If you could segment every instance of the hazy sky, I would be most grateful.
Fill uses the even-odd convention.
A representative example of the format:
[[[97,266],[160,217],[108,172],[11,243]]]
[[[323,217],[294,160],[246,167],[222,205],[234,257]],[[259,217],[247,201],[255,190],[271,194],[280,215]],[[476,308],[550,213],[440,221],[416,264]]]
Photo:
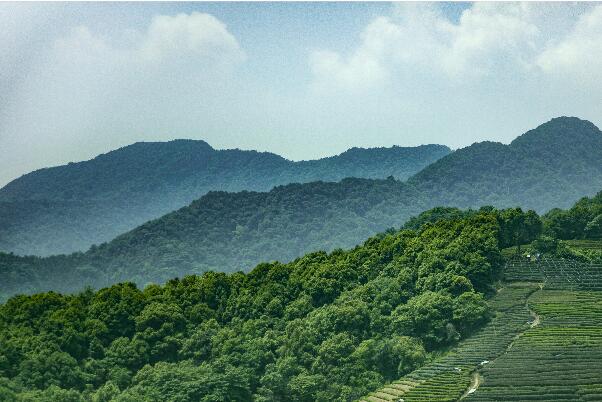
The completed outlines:
[[[525,131],[558,115],[574,115],[602,125],[602,4],[586,3],[432,3],[273,3],[50,3],[1,4],[0,12],[0,185],[33,169],[86,159],[133,142],[183,138],[204,139],[214,147],[268,150],[292,159],[310,159],[338,153],[354,145],[363,147],[441,143],[456,148],[486,139],[508,142]]]

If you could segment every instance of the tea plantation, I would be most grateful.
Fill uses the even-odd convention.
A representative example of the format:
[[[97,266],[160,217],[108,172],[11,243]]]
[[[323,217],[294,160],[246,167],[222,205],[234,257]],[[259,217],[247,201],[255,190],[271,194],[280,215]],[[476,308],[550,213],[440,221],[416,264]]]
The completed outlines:
[[[423,367],[363,398],[362,402],[458,401],[602,401],[602,265],[585,263],[566,259],[542,256],[538,258],[509,258],[504,273],[504,284],[490,302],[495,314],[494,318],[474,336],[462,341],[452,350]]]

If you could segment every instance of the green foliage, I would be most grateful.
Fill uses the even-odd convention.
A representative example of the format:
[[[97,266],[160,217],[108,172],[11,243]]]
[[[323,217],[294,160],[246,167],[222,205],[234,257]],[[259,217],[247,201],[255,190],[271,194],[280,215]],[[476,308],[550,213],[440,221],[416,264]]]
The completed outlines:
[[[63,292],[79,291],[86,285],[97,288],[124,281],[132,281],[141,286],[191,274],[200,274],[209,270],[228,272],[245,271],[263,261],[290,261],[310,251],[347,248],[387,228],[400,226],[412,215],[434,205],[452,205],[465,208],[486,204],[544,210],[554,206],[567,206],[578,196],[602,187],[602,134],[593,124],[574,118],[557,118],[521,136],[510,144],[479,143],[447,155],[404,183],[394,180],[345,179],[338,183],[319,182],[281,186],[263,194],[245,191],[239,193],[211,192],[184,208],[143,224],[107,243],[91,247],[88,252],[42,259],[30,257],[21,258],[0,253],[0,301],[14,294],[55,290]],[[430,146],[408,149],[351,150],[336,157],[296,164],[271,154],[237,151],[216,151],[202,142],[176,141],[165,144],[136,144],[87,162],[34,172],[0,190],[0,246],[7,250],[33,243],[47,250],[57,250],[57,246],[99,243],[110,238],[107,231],[122,232],[192,200],[211,189],[229,190],[253,189],[268,190],[272,185],[292,181],[337,180],[347,175],[403,178],[402,166],[425,163],[449,152],[446,147]],[[551,211],[544,220],[545,233],[559,239],[600,237],[602,214],[595,197],[569,212]],[[505,216],[498,216],[502,228],[499,239],[501,247],[525,244],[539,236],[540,222],[535,214],[509,210]],[[405,228],[414,229],[441,219],[458,219],[480,211],[463,211],[453,208],[434,208],[409,221]],[[336,292],[326,277],[315,281],[316,292]],[[448,286],[435,279],[423,284],[428,290]],[[284,173],[290,163],[294,172]],[[271,307],[279,308],[277,299]],[[482,265],[484,276],[489,269]]]
[[[464,211],[458,208],[452,207],[436,207],[420,213],[420,214],[409,219],[403,226],[404,229],[412,229],[417,230],[425,224],[428,223],[434,223],[443,219],[447,220],[452,219],[460,219],[471,213],[471,211]]]
[[[542,231],[542,223],[540,219],[534,211],[528,211],[525,213],[519,208],[507,209],[498,215],[501,230],[500,241],[500,247],[520,246],[521,244],[530,243],[540,235]]]
[[[602,239],[602,191],[590,198],[586,197],[581,199],[571,208],[567,210],[553,209],[543,216],[545,233],[556,238],[565,240],[572,239]]]
[[[19,257],[0,254],[0,296],[51,290],[66,292],[80,291],[86,285],[97,288],[121,281],[135,281],[140,287],[150,283],[162,283],[174,277],[202,273],[209,270],[228,272],[246,270],[263,261],[290,261],[312,250],[333,250],[340,247],[352,247],[372,235],[392,226],[400,226],[409,215],[423,210],[425,206],[412,188],[396,180],[346,179],[338,183],[323,183],[295,184],[277,188],[267,193],[240,192],[236,193],[212,192],[189,206],[143,225],[85,253],[45,258]],[[316,288],[327,289],[327,284],[315,282]]]
[[[379,235],[348,251],[314,252],[287,264],[263,263],[247,274],[208,273],[171,280],[162,286],[152,285],[141,291],[133,283],[121,283],[95,292],[88,290],[72,295],[49,293],[13,297],[0,307],[0,395],[13,400],[118,401],[350,401],[423,365],[431,355],[469,335],[489,318],[489,310],[480,292],[487,289],[500,267],[498,211],[486,210],[466,217],[426,224],[418,230],[403,230]],[[445,281],[441,273],[449,273],[454,280]]]

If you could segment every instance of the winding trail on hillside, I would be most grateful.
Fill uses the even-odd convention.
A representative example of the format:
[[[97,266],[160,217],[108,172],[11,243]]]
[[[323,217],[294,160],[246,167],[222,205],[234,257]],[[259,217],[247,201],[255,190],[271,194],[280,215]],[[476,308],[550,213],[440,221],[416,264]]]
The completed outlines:
[[[529,304],[529,300],[531,296],[539,291],[543,290],[543,286],[541,284],[538,291],[536,290],[527,297],[525,302],[525,306],[533,318],[533,320],[527,324],[529,324],[529,328],[527,328],[516,335],[506,349],[506,351],[497,357],[492,361],[488,362],[488,364],[493,363],[498,359],[508,353],[508,352],[513,346],[516,341],[525,334],[525,332],[540,325],[541,319],[539,315],[535,311],[530,308]],[[477,391],[480,385],[483,381],[483,378],[480,373],[478,368],[472,373],[471,382],[469,387],[459,399],[459,400],[463,400],[470,395]]]
[[[471,383],[469,387],[460,398],[460,401],[464,399],[469,395],[475,392],[476,392],[482,381],[482,378],[478,370],[475,370],[472,374]]]

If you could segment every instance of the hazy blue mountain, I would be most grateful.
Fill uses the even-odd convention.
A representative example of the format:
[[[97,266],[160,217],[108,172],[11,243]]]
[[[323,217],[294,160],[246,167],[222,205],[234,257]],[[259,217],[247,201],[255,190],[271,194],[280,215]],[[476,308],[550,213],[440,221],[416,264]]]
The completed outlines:
[[[475,207],[486,204],[502,207],[519,206],[543,212],[555,207],[566,208],[583,196],[594,195],[602,186],[602,132],[591,122],[572,117],[560,117],[552,120],[518,137],[508,145],[494,142],[481,142],[456,151],[432,164],[411,178],[409,182],[436,204],[464,207]]]
[[[137,143],[99,156],[91,160],[35,171],[13,181],[0,190],[0,249],[21,254],[45,255],[85,250],[91,245],[106,241],[147,221],[186,205],[210,191],[220,190],[233,192],[242,190],[267,191],[278,185],[316,181],[338,181],[346,177],[383,178],[390,176],[403,180],[450,152],[450,148],[439,145],[429,145],[407,148],[399,147],[366,149],[354,148],[336,156],[310,161],[292,162],[272,153],[236,150],[216,150],[204,141],[177,140],[158,143]]]
[[[345,179],[339,182],[314,182],[279,186],[268,192],[241,191],[237,192],[212,191],[187,206],[148,222],[84,253],[48,258],[15,259],[11,255],[4,264],[4,292],[54,289],[67,290],[86,284],[101,286],[119,281],[133,280],[140,284],[163,281],[176,276],[213,270],[227,272],[250,269],[262,261],[289,261],[310,251],[352,247],[363,239],[388,228],[401,226],[412,216],[433,206],[469,207],[478,202],[499,207],[516,206],[546,210],[555,199],[561,207],[570,205],[585,195],[594,195],[602,186],[602,134],[593,124],[574,118],[559,118],[542,125],[518,138],[509,145],[487,142],[474,144],[442,158],[406,182],[397,180]],[[35,211],[46,210],[62,216],[67,223],[73,210],[85,215],[88,207],[77,209],[65,201],[29,201],[36,204]],[[431,216],[463,216],[457,209],[432,210]],[[590,219],[584,223],[596,230],[599,219],[592,211]],[[43,221],[51,232],[52,222],[34,216],[32,226]],[[35,241],[36,231],[23,232],[26,241]],[[409,223],[410,227],[430,218],[422,216]],[[10,204],[18,211],[19,203],[14,201]],[[27,222],[28,214],[23,212],[21,219]],[[125,207],[117,219],[127,214]],[[90,220],[99,216],[91,214]]]
[[[188,206],[146,223],[102,245],[93,247],[85,253],[51,257],[19,257],[0,253],[0,295],[45,290],[72,291],[86,285],[103,286],[120,281],[134,281],[142,285],[151,282],[162,282],[176,276],[213,270],[225,272],[246,271],[260,262],[274,260],[289,261],[310,251],[353,247],[371,234],[381,232],[392,226],[399,227],[411,216],[417,214],[426,208],[424,200],[412,187],[393,179],[382,180],[349,178],[336,183],[318,182],[280,186],[268,192],[210,192]]]

